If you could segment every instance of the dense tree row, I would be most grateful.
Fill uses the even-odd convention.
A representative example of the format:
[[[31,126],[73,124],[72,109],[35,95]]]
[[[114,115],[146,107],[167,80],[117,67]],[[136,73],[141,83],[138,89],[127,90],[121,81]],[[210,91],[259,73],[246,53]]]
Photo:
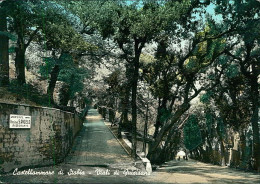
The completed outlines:
[[[87,89],[87,93],[98,100],[98,104],[101,110],[105,114],[104,106],[108,111],[110,120],[115,122],[118,117],[119,130],[128,129],[132,134],[133,151],[131,156],[136,157],[137,144],[141,136],[149,145],[147,157],[154,163],[160,163],[173,158],[180,147],[184,148],[195,158],[218,164],[232,164],[243,168],[260,169],[259,100],[259,84],[260,62],[259,43],[260,39],[259,24],[260,3],[254,0],[240,1],[202,1],[198,0],[162,1],[158,0],[126,1],[115,0],[107,1],[23,1],[6,0],[1,3],[1,21],[0,25],[1,41],[1,85],[8,85],[8,38],[16,41],[15,53],[16,73],[19,84],[25,84],[25,55],[27,47],[33,42],[39,44],[45,52],[50,51],[52,55],[43,58],[44,65],[39,72],[49,80],[48,93],[53,104],[53,92],[57,81],[63,81],[63,101],[65,105],[84,89],[83,80],[91,75],[90,63],[110,65],[111,73],[103,81],[106,87]],[[154,126],[153,136],[148,136],[148,131]],[[240,139],[237,144],[235,137]]]
[[[65,6],[65,2],[59,1],[59,3],[52,1],[26,1],[6,0],[1,3],[1,15],[6,18],[3,22],[1,18],[1,42],[3,42],[1,50],[1,78],[1,85],[6,86],[9,82],[8,38],[14,47],[9,47],[9,52],[14,51],[15,59],[15,66],[16,78],[18,85],[22,86],[26,85],[26,78],[25,74],[26,66],[31,64],[30,63],[26,63],[28,60],[26,55],[28,47],[32,46],[39,45],[41,51],[47,53],[41,55],[42,63],[40,68],[37,68],[43,79],[49,80],[48,81],[47,93],[50,99],[50,105],[55,105],[53,97],[55,87],[58,80],[63,82],[63,86],[61,90],[61,105],[67,106],[69,100],[76,98],[75,95],[80,93],[84,89],[83,82],[92,75],[91,68],[88,63],[82,62],[82,57],[98,50],[97,46],[84,39],[85,34],[86,36],[84,25],[82,21],[78,15],[73,13],[70,7]]]

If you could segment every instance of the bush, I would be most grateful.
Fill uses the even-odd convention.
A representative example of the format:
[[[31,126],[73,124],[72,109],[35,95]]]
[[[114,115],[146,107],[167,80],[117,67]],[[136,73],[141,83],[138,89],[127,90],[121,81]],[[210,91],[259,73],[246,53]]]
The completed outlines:
[[[9,86],[8,89],[11,92],[16,94],[18,99],[19,97],[20,99],[25,98],[25,99],[35,103],[38,105],[50,107],[52,107],[49,96],[47,94],[43,94],[39,92],[37,88],[30,84],[19,85],[16,80],[12,80],[14,81],[11,81]]]

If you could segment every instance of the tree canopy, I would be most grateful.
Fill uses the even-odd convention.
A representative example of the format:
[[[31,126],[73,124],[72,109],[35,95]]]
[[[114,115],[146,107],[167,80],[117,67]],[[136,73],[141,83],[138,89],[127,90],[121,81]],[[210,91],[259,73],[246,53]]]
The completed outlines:
[[[0,75],[0,84],[4,86],[12,86],[12,80],[9,76],[9,54],[14,55],[15,69],[15,79],[20,87],[28,85],[26,73],[31,69],[25,70],[26,61],[38,70],[39,79],[44,80],[47,84],[44,94],[49,96],[50,105],[61,108],[68,106],[77,108],[89,105],[91,100],[97,105],[100,113],[104,116],[108,113],[110,121],[119,123],[118,136],[122,130],[128,131],[133,145],[132,150],[132,156],[136,158],[139,143],[142,139],[145,155],[154,163],[160,163],[173,158],[179,148],[183,148],[193,157],[204,161],[222,165],[233,162],[226,158],[228,154],[239,155],[239,167],[247,168],[260,169],[259,101],[260,49],[260,2],[255,0],[239,1],[218,0],[214,1],[188,0],[168,1],[154,0],[126,1],[122,0],[101,0],[91,1],[77,0],[44,1],[26,0],[22,1],[6,0],[0,3],[1,22],[0,27]],[[35,65],[27,57],[36,53],[29,53],[28,48],[36,46],[41,53],[40,58],[40,64]],[[239,146],[235,145],[234,136],[238,134],[240,138]],[[148,154],[146,150],[146,144],[149,144]],[[57,100],[57,90],[60,101]],[[14,53],[9,52],[14,48]],[[233,149],[232,154],[228,149]]]

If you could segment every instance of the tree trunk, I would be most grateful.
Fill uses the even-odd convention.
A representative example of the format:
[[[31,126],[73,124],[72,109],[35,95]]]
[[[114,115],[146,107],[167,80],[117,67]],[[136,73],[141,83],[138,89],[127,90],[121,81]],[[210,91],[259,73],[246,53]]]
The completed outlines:
[[[9,41],[8,37],[0,34],[0,86],[8,86],[9,82],[9,54],[8,50],[9,46]],[[7,32],[7,21],[5,13],[4,14],[3,10],[0,10],[0,16],[2,20],[0,22],[0,31],[3,32]]]
[[[131,81],[131,77],[130,79],[131,72],[129,66],[126,66],[126,76],[127,80],[124,88],[122,103],[122,127],[125,127],[126,129],[128,122],[128,116],[129,108],[128,110],[129,102],[130,95],[131,89],[130,91],[131,85],[130,86]]]
[[[259,87],[257,75],[255,76],[253,76],[250,81],[251,87],[251,95],[252,109],[253,113],[251,119],[252,128],[253,132],[253,155],[256,161],[256,168],[260,173],[260,140],[259,131],[259,127],[258,123],[259,117],[258,112],[259,114],[259,96],[258,85]]]
[[[155,127],[154,138],[156,138],[158,134],[159,130],[159,129],[163,124],[162,119],[161,119],[167,107],[166,107],[168,99],[168,95],[167,95],[163,97],[162,102],[160,105],[160,101],[159,99],[159,104],[157,112],[157,115]],[[166,91],[165,93],[167,93]]]
[[[123,113],[122,111],[123,115],[123,125],[129,124],[128,123],[128,113],[129,109],[128,111],[129,98],[130,94],[130,90],[127,90],[124,97],[123,106]]]
[[[121,136],[122,126],[122,122],[123,114],[122,114],[120,119],[119,122],[118,131],[117,132],[117,136],[119,139],[123,137]]]
[[[109,122],[114,123],[115,119],[115,114],[116,110],[115,99],[114,95],[111,95],[110,100],[109,98],[108,109],[109,107],[108,111],[109,117]]]
[[[159,98],[158,102],[157,115],[155,125],[155,131],[153,137],[156,138],[158,134],[160,126],[161,126],[160,123],[160,119],[161,105],[161,98]]]
[[[22,38],[19,38],[17,39],[21,41],[18,41],[18,47],[16,49],[15,65],[16,69],[16,75],[18,83],[18,84],[22,85],[26,83],[25,76],[25,51],[26,51],[24,47],[24,43],[21,42]]]
[[[167,122],[161,129],[157,137],[156,138],[154,143],[152,144],[148,154],[148,158],[151,159],[153,155],[156,151],[156,150],[166,133],[173,127],[176,122],[178,122],[182,115],[189,109],[190,105],[189,103],[185,103],[180,106],[180,107],[175,113],[173,117],[170,122]]]
[[[131,103],[132,109],[132,157],[136,158],[136,154],[137,138],[137,133],[136,135],[137,128],[136,126],[137,122],[137,106],[136,102],[137,96],[137,89],[139,73],[139,60],[140,54],[136,53],[134,64],[134,72],[132,78],[133,76],[132,83],[132,99]]]
[[[221,159],[220,164],[221,166],[225,166],[226,164],[225,158],[225,154],[226,150],[225,152],[224,142],[222,139],[220,143],[221,155]]]
[[[159,157],[154,159],[155,163],[160,164],[164,163],[166,161],[170,158],[171,148],[172,148],[174,143],[173,139],[175,138],[176,131],[177,130],[173,127],[168,134],[167,139],[166,139],[164,147],[162,149]]]
[[[122,112],[121,117],[119,122],[118,133],[118,138],[121,138],[121,134],[122,128],[124,128],[128,129],[129,125],[128,127],[128,106],[129,102],[130,90],[127,90],[127,86],[124,90],[123,94],[123,98],[121,99],[122,107]]]
[[[131,73],[129,66],[126,65],[126,72],[125,76],[127,80],[125,84],[123,85],[121,101],[122,107],[122,112],[121,117],[119,122],[118,133],[117,131],[118,137],[119,138],[121,138],[121,132],[123,128],[128,129],[129,129],[130,125],[129,127],[128,113],[129,111],[128,107],[129,105],[130,91],[131,93],[130,86],[131,88],[130,83],[131,81],[130,77]]]
[[[208,146],[206,147],[207,153],[207,158],[209,162],[210,162],[210,161],[213,157],[213,153],[214,155],[212,145],[209,135],[205,135],[207,136],[207,140]]]
[[[67,106],[69,101],[69,85],[65,83],[62,85],[62,89],[61,87],[59,98],[60,96],[60,105],[65,106]]]
[[[53,97],[54,91],[56,84],[56,83],[58,79],[59,73],[61,69],[60,67],[60,63],[63,62],[62,60],[65,55],[65,54],[63,51],[60,56],[56,62],[57,62],[53,68],[51,72],[51,76],[47,91],[47,95],[48,94],[50,98],[50,101],[53,105],[54,103],[54,99]],[[67,103],[66,104],[66,106],[68,102],[64,102],[63,104]]]
[[[146,141],[145,141],[147,136],[148,126],[148,113],[149,109],[148,106],[148,102],[146,105],[146,109],[145,122],[143,136],[143,151],[146,156]]]
[[[247,167],[247,162],[246,158],[247,160],[246,145],[246,132],[244,133],[243,129],[242,129],[239,134],[240,136],[240,142],[239,140],[240,144],[239,146],[240,148],[240,168],[246,169]]]
[[[47,93],[49,96],[51,103],[54,104],[54,99],[53,97],[54,91],[58,77],[60,69],[60,67],[57,63],[53,68],[51,72],[51,76],[49,84],[47,91]]]
[[[112,108],[114,107],[110,107],[109,110],[109,122],[113,123],[115,119],[115,113],[113,109]]]

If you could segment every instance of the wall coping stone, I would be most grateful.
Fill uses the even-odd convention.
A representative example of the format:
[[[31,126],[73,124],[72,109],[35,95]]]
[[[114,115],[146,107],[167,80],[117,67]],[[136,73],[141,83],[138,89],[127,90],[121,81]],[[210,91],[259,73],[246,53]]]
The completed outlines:
[[[28,107],[39,108],[44,109],[55,110],[63,112],[73,114],[77,114],[75,113],[71,113],[73,112],[66,111],[56,108],[46,107],[42,106],[38,106],[25,104],[14,103],[0,102],[0,104],[11,105],[15,105]]]

